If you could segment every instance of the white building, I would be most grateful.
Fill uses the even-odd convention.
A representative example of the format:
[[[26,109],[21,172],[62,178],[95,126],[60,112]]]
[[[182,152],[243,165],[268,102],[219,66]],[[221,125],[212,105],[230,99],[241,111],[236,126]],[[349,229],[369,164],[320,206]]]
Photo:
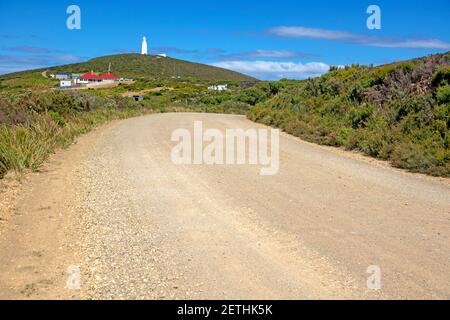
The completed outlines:
[[[209,85],[208,90],[219,91],[224,91],[228,90],[228,84],[224,84],[226,85],[216,85],[210,86]]]
[[[55,76],[56,79],[61,80],[65,80],[70,79],[71,75],[68,73],[62,72],[58,72]]]
[[[144,55],[148,55],[148,49],[146,37],[143,37],[143,39],[141,49],[141,54]]]
[[[65,88],[72,87],[73,83],[72,80],[61,80],[60,82],[60,86],[61,88]]]

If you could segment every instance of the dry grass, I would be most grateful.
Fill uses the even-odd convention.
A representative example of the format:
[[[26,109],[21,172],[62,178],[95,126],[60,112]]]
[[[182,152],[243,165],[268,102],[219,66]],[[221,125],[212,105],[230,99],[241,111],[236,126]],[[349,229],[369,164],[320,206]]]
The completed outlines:
[[[94,128],[110,120],[117,119],[121,119],[151,113],[151,109],[108,109],[104,108],[89,112],[76,114],[67,119],[64,126],[59,125],[46,114],[38,116],[32,123],[15,126],[0,125],[0,177],[11,170],[19,173],[25,169],[37,170],[42,163],[58,148],[64,148],[72,144],[76,137],[80,135],[88,132]]]

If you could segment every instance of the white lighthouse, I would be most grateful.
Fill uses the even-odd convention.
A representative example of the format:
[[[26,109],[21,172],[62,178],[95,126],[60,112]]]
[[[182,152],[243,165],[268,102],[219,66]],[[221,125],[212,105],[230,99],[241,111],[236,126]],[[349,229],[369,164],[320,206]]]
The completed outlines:
[[[141,54],[144,55],[148,55],[148,49],[146,37],[143,37],[142,45],[141,50]]]

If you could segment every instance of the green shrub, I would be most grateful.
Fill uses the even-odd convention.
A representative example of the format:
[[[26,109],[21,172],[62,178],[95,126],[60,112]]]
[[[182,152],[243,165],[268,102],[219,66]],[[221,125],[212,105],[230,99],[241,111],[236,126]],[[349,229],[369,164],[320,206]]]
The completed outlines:
[[[414,64],[412,62],[408,61],[404,62],[402,62],[398,63],[397,68],[397,70],[400,70],[404,72],[410,72],[414,70]]]
[[[61,127],[63,127],[66,123],[64,117],[59,114],[58,112],[54,111],[50,111],[49,114],[50,118],[58,125]]]
[[[374,157],[378,157],[381,154],[385,144],[382,134],[378,132],[371,132],[364,130],[359,130],[355,132],[356,143],[356,147],[361,151],[366,154]]]
[[[438,70],[434,75],[431,82],[433,86],[434,87],[438,87],[445,84],[450,84],[450,67],[448,66]]]
[[[338,146],[343,146],[347,148],[348,149],[352,149],[356,146],[352,145],[352,144],[350,140],[351,137],[353,132],[353,128],[347,127],[340,127],[337,131],[336,137],[336,141]]]
[[[450,85],[446,85],[439,88],[438,89],[436,94],[436,98],[438,102],[438,103],[443,104],[450,103]]]
[[[361,103],[364,99],[364,89],[362,85],[361,84],[357,84],[351,88],[350,89],[348,94],[348,98],[353,101],[356,102]]]
[[[243,91],[237,95],[237,100],[253,106],[263,101],[267,98],[267,94],[262,90],[258,88],[254,87],[250,88]]]
[[[350,114],[350,123],[352,127],[353,128],[357,129],[355,128],[365,127],[365,122],[370,118],[374,111],[374,106],[372,105],[363,105],[354,109]]]
[[[406,169],[410,170],[414,172],[425,172],[431,167],[436,166],[437,162],[436,158],[429,152],[422,147],[413,143],[409,142],[407,143],[401,143],[397,145],[392,153],[392,163],[397,167]]]
[[[248,114],[249,119],[269,125],[277,126],[288,132],[306,140],[322,144],[342,146],[348,149],[355,149],[374,157],[392,161],[396,166],[416,172],[445,176],[449,175],[450,157],[450,92],[450,68],[443,55],[435,55],[424,58],[373,68],[362,67],[357,65],[338,70],[334,69],[324,76],[303,81],[283,81],[284,86],[278,94],[269,97],[250,110]]]

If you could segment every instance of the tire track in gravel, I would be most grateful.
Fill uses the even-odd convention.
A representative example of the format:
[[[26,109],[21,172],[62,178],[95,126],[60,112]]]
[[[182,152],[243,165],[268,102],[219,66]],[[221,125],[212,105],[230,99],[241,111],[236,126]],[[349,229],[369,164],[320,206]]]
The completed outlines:
[[[284,134],[280,141],[281,168],[278,175],[270,177],[259,176],[259,166],[176,166],[170,161],[171,133],[178,128],[192,129],[194,121],[201,120],[209,128],[226,129],[263,127],[240,116],[205,114],[161,114],[116,122],[81,140],[80,144],[56,156],[64,160],[32,181],[21,206],[20,242],[12,230],[5,232],[4,239],[18,245],[0,246],[0,257],[8,257],[8,263],[3,265],[0,286],[9,287],[7,297],[23,297],[20,289],[34,283],[30,297],[109,299],[309,299],[450,298],[450,281],[448,251],[450,244],[450,190],[448,180],[426,177],[397,170],[375,160],[339,150],[310,144]],[[11,258],[19,247],[30,253],[38,247],[46,255],[33,261],[26,253],[21,259],[37,270],[35,278],[24,277],[25,271],[14,268],[20,259]],[[69,264],[80,265],[82,272],[81,293],[64,291],[65,267]],[[382,271],[382,291],[367,290],[367,269],[371,265],[379,265]],[[30,208],[46,207],[49,202],[51,206],[45,214],[37,210],[31,218],[24,213]],[[24,228],[29,220],[41,222],[34,228]],[[61,230],[45,237],[45,225],[48,230]],[[63,255],[57,248],[66,248]]]

